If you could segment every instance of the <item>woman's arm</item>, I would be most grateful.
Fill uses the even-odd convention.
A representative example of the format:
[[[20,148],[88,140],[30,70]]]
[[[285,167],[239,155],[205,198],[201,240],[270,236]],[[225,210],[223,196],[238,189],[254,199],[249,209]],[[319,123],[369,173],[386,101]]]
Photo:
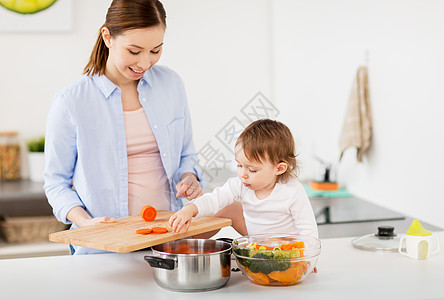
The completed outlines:
[[[76,224],[80,227],[90,225],[107,222],[114,222],[116,218],[108,217],[109,216],[92,218],[83,208],[84,207],[77,206],[75,207],[74,207],[68,212],[67,217],[68,220]]]
[[[67,106],[65,102],[64,94],[57,94],[54,99],[49,112],[46,126],[45,145],[45,153],[44,188],[49,204],[52,206],[54,214],[58,220],[69,225],[70,221],[66,217],[69,211],[73,208],[78,206],[82,208],[83,204],[73,187],[72,180],[77,159],[77,143],[76,145],[77,136],[74,122],[69,114]]]

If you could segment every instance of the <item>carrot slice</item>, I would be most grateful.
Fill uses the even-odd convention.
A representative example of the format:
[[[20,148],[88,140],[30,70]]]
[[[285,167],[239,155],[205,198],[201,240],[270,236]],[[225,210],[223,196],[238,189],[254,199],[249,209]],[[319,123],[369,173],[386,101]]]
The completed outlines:
[[[168,232],[168,229],[163,227],[153,227],[152,229],[152,233],[159,234],[165,233]]]
[[[138,234],[150,234],[152,231],[152,229],[148,228],[140,228],[142,229],[137,229],[136,232]]]
[[[149,205],[145,205],[141,210],[141,217],[146,221],[153,221],[157,215],[157,210],[153,207]]]

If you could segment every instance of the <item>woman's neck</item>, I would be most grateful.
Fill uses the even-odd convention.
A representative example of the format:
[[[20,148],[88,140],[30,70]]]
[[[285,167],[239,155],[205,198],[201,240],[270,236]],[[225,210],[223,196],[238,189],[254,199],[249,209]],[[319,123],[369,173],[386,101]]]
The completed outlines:
[[[125,89],[137,87],[138,81],[139,80],[131,80],[124,77],[116,68],[116,67],[107,63],[107,65],[105,71],[105,76],[122,90]]]

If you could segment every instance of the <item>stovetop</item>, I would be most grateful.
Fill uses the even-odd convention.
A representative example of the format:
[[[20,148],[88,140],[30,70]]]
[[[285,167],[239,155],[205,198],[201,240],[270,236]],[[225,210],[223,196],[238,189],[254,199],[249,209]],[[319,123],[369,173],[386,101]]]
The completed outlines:
[[[402,220],[406,217],[398,213],[374,204],[356,197],[338,198],[333,198],[311,197],[310,199],[316,218],[318,225],[325,224],[350,223],[389,220]]]

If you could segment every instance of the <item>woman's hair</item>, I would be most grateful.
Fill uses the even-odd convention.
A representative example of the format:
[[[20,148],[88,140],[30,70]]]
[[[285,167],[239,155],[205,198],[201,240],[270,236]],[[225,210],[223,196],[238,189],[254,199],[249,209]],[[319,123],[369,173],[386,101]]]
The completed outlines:
[[[280,122],[268,119],[260,119],[250,124],[240,135],[236,142],[236,146],[239,145],[241,146],[247,159],[253,161],[262,163],[265,160],[269,160],[272,164],[285,163],[287,164],[287,171],[280,175],[278,177],[277,181],[285,183],[292,177],[297,177],[298,169],[295,152],[295,143],[291,132],[287,126]]]
[[[115,37],[130,29],[135,29],[153,27],[161,25],[166,26],[166,12],[161,2],[157,0],[113,0],[108,10],[105,22],[100,29],[97,39],[88,62],[84,69],[84,74],[92,76],[96,74],[103,75],[105,72],[106,63],[109,55],[109,51],[104,42],[102,36],[101,31],[103,27],[108,27],[111,37]]]

